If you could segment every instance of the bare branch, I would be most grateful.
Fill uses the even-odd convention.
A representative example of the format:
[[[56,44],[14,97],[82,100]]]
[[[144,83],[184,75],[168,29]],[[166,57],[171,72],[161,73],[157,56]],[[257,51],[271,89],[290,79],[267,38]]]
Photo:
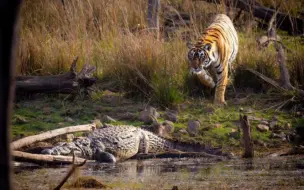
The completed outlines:
[[[73,163],[73,159],[71,156],[53,155],[34,154],[29,153],[20,151],[13,151],[12,153],[13,159],[17,161],[34,163],[39,164],[49,164],[53,165],[60,164],[69,164]],[[77,163],[81,162],[82,164],[85,159],[79,158],[75,159],[75,160]],[[95,162],[92,160],[90,160],[90,162]]]
[[[31,136],[26,137],[18,140],[11,143],[11,148],[12,150],[16,150],[33,143],[46,140],[57,136],[65,134],[70,133],[85,131],[90,131],[95,129],[96,128],[96,124],[94,123],[92,124],[81,125],[75,126],[71,126],[63,128],[53,130],[42,133],[37,135]]]
[[[73,164],[71,168],[67,174],[62,180],[56,188],[53,189],[56,190],[60,190],[60,189],[69,178],[76,170],[78,168],[82,166],[86,163],[87,160],[85,160],[81,163],[79,164],[75,164],[75,159],[76,157],[74,151],[73,152]]]

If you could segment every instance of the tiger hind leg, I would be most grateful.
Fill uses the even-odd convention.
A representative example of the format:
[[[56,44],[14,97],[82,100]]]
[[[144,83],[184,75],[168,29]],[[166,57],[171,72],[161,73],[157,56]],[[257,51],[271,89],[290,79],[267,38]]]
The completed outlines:
[[[226,67],[222,73],[222,74],[218,76],[216,88],[215,93],[214,103],[218,105],[226,105],[225,98],[225,94],[226,88],[228,81],[228,68]]]

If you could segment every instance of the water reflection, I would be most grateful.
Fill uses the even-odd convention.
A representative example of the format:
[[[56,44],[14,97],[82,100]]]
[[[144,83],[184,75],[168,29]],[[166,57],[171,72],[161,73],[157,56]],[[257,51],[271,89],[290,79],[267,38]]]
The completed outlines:
[[[284,158],[280,159],[279,158],[273,159],[244,159],[234,160],[222,162],[215,162],[203,160],[198,158],[199,159],[155,159],[140,161],[132,160],[121,163],[113,164],[93,163],[85,165],[87,166],[82,170],[88,175],[104,175],[105,173],[108,175],[126,174],[129,176],[153,176],[166,173],[186,172],[193,173],[202,173],[205,175],[209,175],[212,173],[216,173],[217,170],[224,171],[255,171],[268,170],[266,171],[275,170],[282,170],[286,171],[298,169],[303,169],[304,163],[304,159],[288,159]]]
[[[202,189],[206,188],[216,189],[221,188],[262,189],[266,188],[274,189],[278,188],[289,189],[301,189],[304,185],[304,159],[300,157],[285,157],[283,158],[272,158],[242,159],[218,162],[210,160],[197,158],[195,159],[159,159],[143,160],[139,161],[135,160],[130,160],[125,162],[114,164],[88,163],[81,170],[81,175],[93,176],[98,177],[104,182],[109,183],[130,184],[137,184],[138,189],[172,189],[173,186],[177,186],[181,189]],[[67,168],[51,168],[47,169],[36,169],[31,173],[22,174],[22,169],[18,176],[18,180],[24,177],[30,179],[35,178],[38,182],[37,175],[33,178],[31,175],[39,174],[42,180],[52,180],[54,176],[63,175]]]

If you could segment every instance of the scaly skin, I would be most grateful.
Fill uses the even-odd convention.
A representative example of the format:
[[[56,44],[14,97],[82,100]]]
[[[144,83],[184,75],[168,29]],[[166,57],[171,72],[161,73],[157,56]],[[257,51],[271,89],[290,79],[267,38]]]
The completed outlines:
[[[174,142],[164,139],[158,136],[151,132],[132,126],[110,126],[112,125],[102,128],[96,130],[87,137],[78,138],[72,142],[62,144],[51,149],[46,149],[42,151],[43,154],[62,155],[70,155],[73,149],[77,156],[83,157],[89,159],[94,159],[101,162],[115,162],[119,160],[125,160],[134,156],[139,153],[157,153],[175,150],[190,152],[195,151],[205,151],[212,154],[212,149],[207,149],[204,147],[200,146]]]

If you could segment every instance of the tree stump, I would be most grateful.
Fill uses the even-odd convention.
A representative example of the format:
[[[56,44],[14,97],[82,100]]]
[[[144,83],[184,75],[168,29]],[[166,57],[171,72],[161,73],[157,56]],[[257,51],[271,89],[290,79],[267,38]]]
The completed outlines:
[[[246,158],[250,158],[254,157],[254,151],[252,139],[251,134],[251,130],[248,118],[245,114],[244,116],[240,115],[240,125],[243,132],[244,152],[243,157]]]

